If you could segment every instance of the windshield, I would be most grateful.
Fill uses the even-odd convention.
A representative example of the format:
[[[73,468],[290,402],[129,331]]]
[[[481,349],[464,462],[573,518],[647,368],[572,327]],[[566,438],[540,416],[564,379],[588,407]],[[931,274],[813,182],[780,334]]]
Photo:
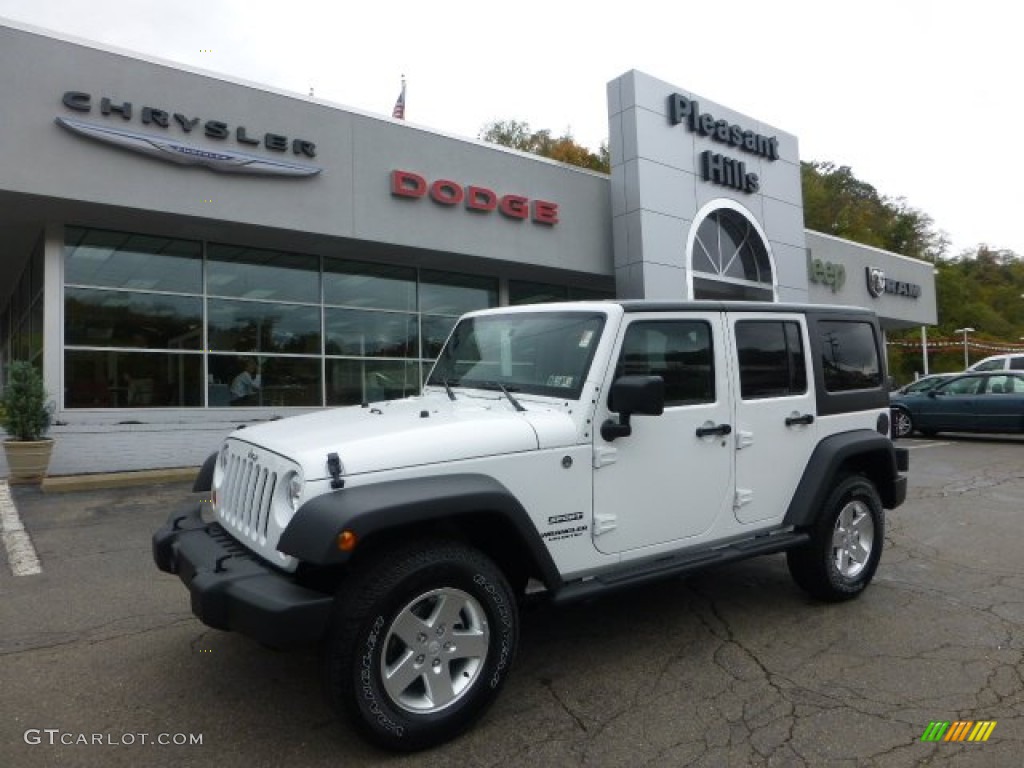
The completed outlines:
[[[443,349],[426,384],[436,386],[457,386],[500,390],[502,386],[511,392],[575,399],[579,397],[604,326],[605,314],[589,312],[539,312],[480,316],[460,321]]]

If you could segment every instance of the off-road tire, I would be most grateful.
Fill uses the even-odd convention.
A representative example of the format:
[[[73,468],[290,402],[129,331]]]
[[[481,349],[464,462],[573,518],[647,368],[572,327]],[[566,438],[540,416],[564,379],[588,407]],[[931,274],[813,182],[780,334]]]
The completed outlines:
[[[860,474],[843,477],[824,503],[810,531],[811,537],[809,543],[787,551],[787,561],[790,572],[796,584],[815,598],[832,602],[848,600],[859,595],[872,580],[881,556],[884,538],[884,510],[874,483]]]
[[[510,670],[518,644],[519,621],[514,593],[496,565],[479,551],[453,542],[421,542],[380,554],[343,584],[336,597],[335,614],[325,653],[328,695],[336,709],[347,714],[356,728],[371,742],[391,750],[414,752],[452,739],[470,727],[495,700]]]

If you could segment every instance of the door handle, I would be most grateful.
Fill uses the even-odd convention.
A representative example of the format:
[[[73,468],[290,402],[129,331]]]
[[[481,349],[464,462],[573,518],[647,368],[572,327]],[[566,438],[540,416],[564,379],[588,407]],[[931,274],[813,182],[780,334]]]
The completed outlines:
[[[785,419],[786,426],[803,425],[811,425],[814,421],[814,415],[810,413],[797,416],[790,416]]]
[[[705,437],[714,435],[723,436],[731,434],[733,428],[728,424],[720,424],[708,427],[698,427],[696,430],[696,437]]]

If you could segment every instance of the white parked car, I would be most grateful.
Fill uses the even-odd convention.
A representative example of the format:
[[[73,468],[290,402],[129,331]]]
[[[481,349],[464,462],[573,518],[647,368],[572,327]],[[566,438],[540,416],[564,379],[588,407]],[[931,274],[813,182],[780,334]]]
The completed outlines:
[[[785,551],[794,582],[816,598],[838,602],[861,594],[876,572],[884,543],[885,511],[901,505],[906,494],[907,451],[892,445],[882,335],[874,314],[861,309],[753,303],[659,303],[626,301],[510,307],[471,313],[457,322],[419,397],[324,411],[246,428],[233,433],[203,467],[193,489],[213,498],[212,520],[197,503],[171,516],[153,538],[154,561],[189,587],[193,612],[210,627],[240,632],[271,646],[323,645],[329,697],[367,739],[396,751],[421,749],[455,737],[479,718],[504,685],[516,653],[520,629],[519,606],[529,582],[555,603],[578,600],[749,557]]]
[[[1011,370],[1024,370],[1024,353],[1008,353],[987,357],[969,366],[966,371],[993,371],[1010,369]]]

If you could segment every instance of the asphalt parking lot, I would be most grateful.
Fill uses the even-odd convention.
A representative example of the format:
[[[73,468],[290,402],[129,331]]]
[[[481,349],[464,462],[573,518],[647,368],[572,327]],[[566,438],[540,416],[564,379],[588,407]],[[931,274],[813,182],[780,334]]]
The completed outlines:
[[[188,484],[52,495],[17,487],[11,493],[42,566],[39,574],[14,576],[9,556],[0,548],[0,766],[347,766],[712,766],[1021,766],[1024,742],[1024,439],[974,437],[900,441],[911,450],[911,487],[907,503],[887,518],[886,549],[875,582],[859,600],[839,606],[813,603],[790,582],[783,556],[764,557],[587,604],[531,608],[525,614],[520,657],[502,697],[477,728],[456,742],[416,756],[390,756],[366,745],[327,708],[320,686],[320,665],[316,652],[279,653],[231,634],[207,630],[192,617],[182,584],[152,566],[149,539],[171,507],[189,499]],[[987,743],[922,742],[921,736],[932,721],[996,721]]]

